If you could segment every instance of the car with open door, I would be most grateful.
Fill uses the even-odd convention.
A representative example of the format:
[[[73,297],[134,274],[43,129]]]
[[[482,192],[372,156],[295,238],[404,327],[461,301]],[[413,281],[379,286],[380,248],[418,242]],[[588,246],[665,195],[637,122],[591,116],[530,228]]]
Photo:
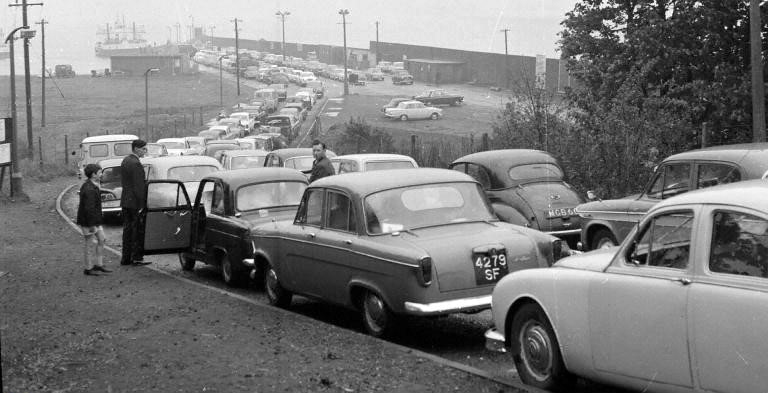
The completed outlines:
[[[395,324],[397,315],[432,316],[476,312],[490,307],[490,294],[496,282],[508,272],[527,268],[548,266],[568,252],[567,247],[561,240],[531,229],[502,222],[494,215],[477,182],[467,175],[444,169],[421,168],[376,171],[374,177],[368,172],[358,172],[326,177],[313,182],[305,191],[295,218],[260,227],[254,234],[256,272],[262,275],[267,296],[271,304],[283,307],[289,306],[294,293],[360,311],[366,332],[375,336],[385,335]]]
[[[275,220],[293,219],[307,182],[306,177],[294,170],[283,168],[248,168],[214,173],[202,179],[196,195],[189,197],[182,182],[170,180],[152,180],[148,182],[147,215],[145,233],[145,255],[178,252],[182,270],[192,271],[197,261],[219,267],[224,281],[227,285],[235,285],[246,281],[253,268],[254,251],[259,238],[252,235],[260,232],[259,226],[271,226]]]

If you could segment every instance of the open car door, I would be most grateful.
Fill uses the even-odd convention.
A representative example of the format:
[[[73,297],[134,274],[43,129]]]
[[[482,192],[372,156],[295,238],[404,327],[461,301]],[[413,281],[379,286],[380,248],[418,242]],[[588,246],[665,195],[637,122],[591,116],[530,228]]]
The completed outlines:
[[[192,218],[190,201],[183,183],[175,180],[152,180],[147,182],[147,206],[144,223],[144,254],[149,255],[154,254],[173,253],[186,250],[190,247]]]

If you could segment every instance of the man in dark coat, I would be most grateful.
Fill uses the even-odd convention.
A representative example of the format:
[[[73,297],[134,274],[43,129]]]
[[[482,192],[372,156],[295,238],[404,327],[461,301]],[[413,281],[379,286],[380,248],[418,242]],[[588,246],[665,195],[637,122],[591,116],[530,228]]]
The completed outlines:
[[[311,183],[321,178],[333,175],[335,175],[335,171],[330,161],[326,156],[326,144],[318,140],[314,140],[312,145],[314,160],[309,181]]]
[[[140,160],[147,152],[146,142],[140,139],[132,141],[132,153],[125,157],[121,164],[121,170],[122,192],[120,205],[122,209],[123,223],[122,254],[121,265],[142,265],[150,263],[143,260],[143,249],[144,227],[143,219],[146,207],[146,192],[145,173]]]

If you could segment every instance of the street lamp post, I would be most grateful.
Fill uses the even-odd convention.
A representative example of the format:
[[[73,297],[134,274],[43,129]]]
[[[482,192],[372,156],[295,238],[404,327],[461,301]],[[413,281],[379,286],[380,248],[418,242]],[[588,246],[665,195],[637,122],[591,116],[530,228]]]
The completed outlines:
[[[222,64],[222,60],[225,56],[220,56],[218,59],[219,64],[220,84],[220,106],[223,110],[223,83]]]
[[[279,16],[281,17],[282,25],[282,47],[281,45],[282,53],[282,62],[284,63],[286,62],[285,47],[285,17],[291,14],[290,13],[289,11],[277,11],[275,15]]]
[[[145,80],[145,130],[148,140],[149,138],[149,105],[148,82],[150,73],[157,72],[160,70],[157,68],[149,68],[144,72]]]
[[[349,13],[349,10],[345,9],[340,9],[338,13],[342,16],[343,22],[342,21],[343,27],[343,32],[344,54],[343,52],[344,58],[344,94],[345,96],[349,94],[348,77],[348,60],[346,40],[346,17]]]
[[[22,181],[22,175],[19,167],[18,154],[18,139],[17,116],[16,100],[15,81],[14,34],[20,30],[29,27],[24,26],[13,29],[4,41],[9,44],[10,68],[11,111],[12,136],[11,149],[11,174],[10,193],[11,197],[23,194]]]

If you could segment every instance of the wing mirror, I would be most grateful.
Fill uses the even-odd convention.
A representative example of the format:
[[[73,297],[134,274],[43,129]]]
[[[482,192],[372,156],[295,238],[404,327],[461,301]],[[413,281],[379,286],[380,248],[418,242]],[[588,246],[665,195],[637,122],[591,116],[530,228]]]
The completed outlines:
[[[591,201],[596,201],[594,200],[601,201],[602,201],[593,190],[588,190],[587,193],[587,199]]]

